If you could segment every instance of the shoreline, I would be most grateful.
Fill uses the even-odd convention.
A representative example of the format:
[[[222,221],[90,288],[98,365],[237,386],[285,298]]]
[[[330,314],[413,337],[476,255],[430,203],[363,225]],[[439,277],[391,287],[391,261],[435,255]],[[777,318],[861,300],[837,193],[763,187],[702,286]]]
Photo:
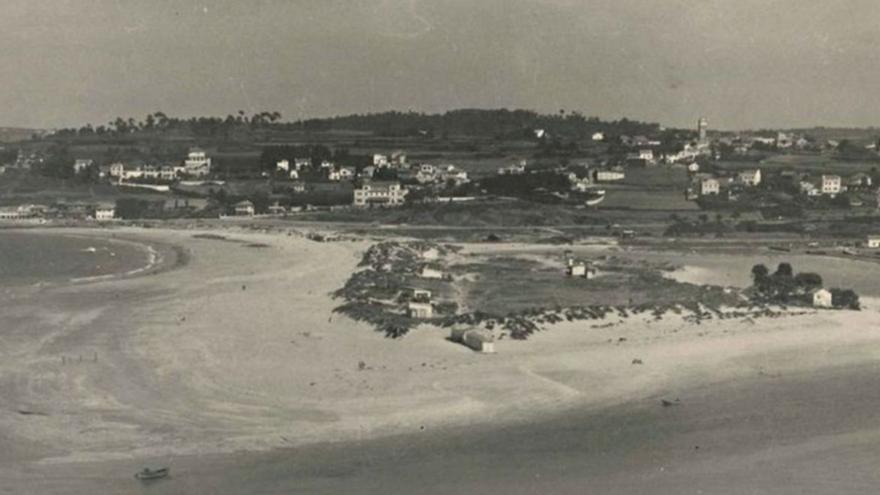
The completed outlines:
[[[42,457],[41,466],[105,459],[131,459],[243,451],[257,452],[331,441],[347,442],[436,428],[452,428],[478,419],[514,425],[565,410],[602,409],[684,385],[735,380],[757,373],[755,362],[777,353],[789,368],[820,369],[826,366],[864,362],[871,351],[880,348],[880,337],[867,330],[834,330],[839,327],[867,325],[876,317],[873,299],[861,314],[827,313],[756,322],[726,321],[710,328],[669,319],[656,323],[638,317],[601,329],[579,322],[559,324],[522,342],[501,341],[498,356],[481,356],[445,341],[446,331],[422,326],[399,342],[383,338],[364,325],[333,315],[329,292],[338,287],[359,259],[366,242],[313,242],[302,236],[219,230],[118,229],[117,235],[143,236],[195,252],[184,270],[161,271],[156,277],[126,277],[81,285],[83,296],[61,287],[34,303],[61,300],[66,306],[49,310],[56,316],[42,324],[47,334],[35,359],[17,357],[0,369],[18,377],[34,373],[44,381],[77,384],[71,393],[53,392],[55,398],[44,403],[25,389],[13,388],[10,396],[47,416],[0,415],[0,429],[39,442],[53,442],[62,448]],[[59,352],[94,352],[101,357],[88,367],[58,367]],[[196,236],[213,232],[245,242],[231,243]],[[86,437],[71,436],[73,427],[90,432]],[[100,302],[101,296],[113,293],[112,304]],[[23,336],[12,344],[33,345]],[[60,331],[57,321],[74,322]],[[268,248],[248,248],[259,242]],[[638,357],[645,365],[630,364]],[[849,353],[828,353],[845,348]]]

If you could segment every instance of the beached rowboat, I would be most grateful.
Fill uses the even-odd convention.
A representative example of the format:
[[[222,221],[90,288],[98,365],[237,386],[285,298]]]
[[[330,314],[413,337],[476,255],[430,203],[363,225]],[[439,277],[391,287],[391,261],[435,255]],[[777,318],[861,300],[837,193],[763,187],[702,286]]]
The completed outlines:
[[[154,469],[145,468],[141,471],[135,474],[135,478],[144,481],[149,480],[153,480],[167,477],[170,473],[170,468],[165,467],[157,469],[153,470]]]

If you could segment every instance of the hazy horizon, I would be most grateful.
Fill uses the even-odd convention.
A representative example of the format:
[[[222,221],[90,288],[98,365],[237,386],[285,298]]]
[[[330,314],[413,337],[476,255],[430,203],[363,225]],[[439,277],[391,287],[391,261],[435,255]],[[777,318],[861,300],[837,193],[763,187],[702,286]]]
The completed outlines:
[[[353,4],[337,0],[264,1],[172,1],[97,0],[93,2],[10,0],[0,21],[0,39],[8,49],[0,53],[3,115],[0,125],[45,128],[105,123],[118,116],[139,118],[158,110],[174,116],[211,115],[278,110],[286,120],[394,110],[436,113],[459,108],[523,108],[551,114],[561,109],[609,119],[627,118],[689,128],[701,114],[707,116],[713,129],[876,126],[880,105],[870,93],[880,74],[875,47],[880,37],[874,25],[880,4],[866,0],[853,0],[841,6],[813,0],[670,0],[648,4],[639,0],[439,0],[380,0]]]

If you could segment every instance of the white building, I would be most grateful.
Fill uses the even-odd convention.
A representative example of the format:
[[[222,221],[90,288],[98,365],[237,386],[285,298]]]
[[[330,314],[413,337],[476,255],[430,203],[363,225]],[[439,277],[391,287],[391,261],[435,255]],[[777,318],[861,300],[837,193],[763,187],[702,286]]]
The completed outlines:
[[[94,161],[90,159],[77,159],[74,163],[73,168],[75,173],[80,173],[88,168],[93,165]]]
[[[641,160],[649,161],[649,162],[654,160],[654,155],[653,150],[649,149],[640,149],[639,152],[638,158]]]
[[[830,195],[834,196],[840,193],[842,184],[841,177],[837,175],[822,175],[821,180],[821,190],[822,194],[826,195]]]
[[[866,240],[866,247],[874,249],[879,248],[880,248],[880,236],[873,235],[875,236],[868,236]]]
[[[296,171],[300,171],[304,168],[311,168],[311,158],[305,158],[301,157],[299,158],[294,158],[294,167]]]
[[[422,278],[431,279],[444,279],[444,273],[440,270],[431,267],[426,265],[421,269],[420,275]]]
[[[761,182],[762,178],[760,169],[750,169],[742,171],[738,175],[739,181],[743,184],[749,186],[758,186]]]
[[[830,308],[833,305],[831,292],[824,288],[815,291],[812,295],[812,303],[814,307]]]
[[[433,307],[431,303],[427,302],[409,302],[407,308],[407,312],[410,317],[413,318],[425,319],[433,317]]]
[[[596,182],[610,182],[617,181],[625,179],[625,172],[621,171],[611,170],[600,170],[596,172]]]
[[[185,171],[188,175],[197,176],[203,176],[209,174],[211,169],[211,158],[207,156],[206,152],[197,148],[193,148],[188,154],[187,158],[184,163]]]
[[[115,219],[115,208],[112,206],[100,206],[95,209],[95,220],[100,221],[107,221]]]
[[[811,181],[801,181],[799,184],[799,188],[800,192],[809,196],[817,196],[821,194],[819,187]]]
[[[595,141],[604,141],[605,137],[604,133],[600,132],[597,132],[592,135],[592,140]]]
[[[251,216],[255,215],[255,208],[253,203],[249,200],[245,200],[235,204],[234,209],[235,215],[240,216]]]
[[[402,188],[399,182],[369,181],[364,181],[360,188],[354,189],[354,206],[364,207],[369,205],[386,206],[398,206],[403,204],[408,191],[406,188]]]
[[[290,164],[289,160],[285,159],[281,160],[276,163],[276,170],[278,171],[289,172],[290,168]]]
[[[706,178],[701,181],[700,186],[700,194],[704,196],[709,195],[716,195],[720,194],[720,181],[715,178]]]
[[[381,154],[373,154],[373,165],[376,167],[385,167],[389,166],[389,160],[387,155]]]
[[[356,171],[354,167],[341,167],[338,171],[341,180],[352,180],[355,176]]]

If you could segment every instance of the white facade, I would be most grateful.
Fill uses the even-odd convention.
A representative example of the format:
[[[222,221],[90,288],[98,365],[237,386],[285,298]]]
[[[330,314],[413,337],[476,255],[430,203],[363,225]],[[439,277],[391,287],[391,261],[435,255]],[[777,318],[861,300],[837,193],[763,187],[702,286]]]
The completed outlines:
[[[404,188],[397,182],[365,182],[361,187],[354,190],[354,200],[353,205],[362,207],[373,204],[383,206],[398,206],[403,204],[408,190]]]
[[[762,178],[760,169],[755,169],[751,170],[745,170],[739,173],[738,177],[741,183],[748,186],[758,186],[761,182]]]
[[[716,195],[720,194],[720,181],[716,179],[712,178],[708,178],[702,180],[700,184],[700,194],[705,196],[706,195]]]
[[[607,170],[600,170],[596,172],[596,180],[599,182],[608,182],[617,181],[625,179],[625,173],[621,171]]]
[[[111,220],[115,218],[115,207],[100,207],[95,209],[95,219],[98,221],[106,221]]]
[[[389,160],[387,155],[381,154],[373,154],[373,165],[376,167],[385,167],[389,166]]]
[[[841,193],[841,183],[842,185],[841,177],[836,175],[822,175],[821,180],[821,190],[822,194],[829,195],[835,195]]]
[[[828,308],[832,307],[832,296],[831,292],[825,289],[819,289],[813,293],[812,297],[813,307],[819,307]]]
[[[412,318],[433,318],[433,307],[431,303],[413,302],[409,302],[407,309],[408,315]]]
[[[868,236],[866,240],[866,246],[873,249],[880,248],[880,236]]]
[[[278,161],[276,164],[276,170],[279,171],[289,172],[290,168],[290,162],[286,159],[285,159]]]
[[[203,150],[197,149],[193,149],[188,154],[187,158],[184,163],[185,170],[188,175],[199,176],[203,176],[209,174],[211,169],[211,159]]]

